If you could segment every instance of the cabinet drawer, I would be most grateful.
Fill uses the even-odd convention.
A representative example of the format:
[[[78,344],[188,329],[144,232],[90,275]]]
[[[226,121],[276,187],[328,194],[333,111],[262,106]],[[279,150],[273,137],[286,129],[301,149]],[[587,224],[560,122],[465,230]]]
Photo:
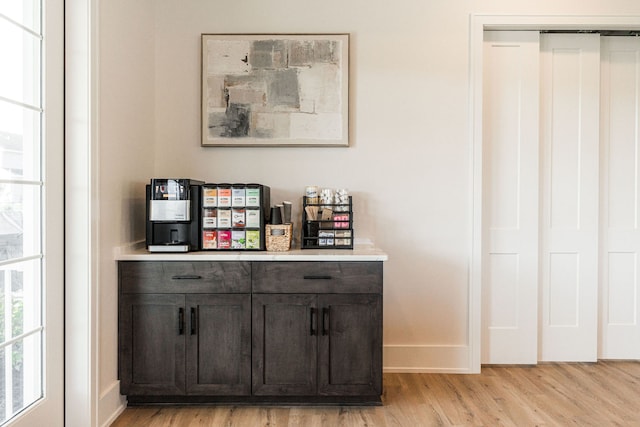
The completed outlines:
[[[383,277],[382,262],[323,262],[319,261],[307,262],[273,262],[252,262],[253,292],[260,293],[381,293]]]
[[[251,268],[249,262],[213,262],[197,261],[193,262],[121,261],[119,265],[119,279],[122,293],[249,293],[251,289]]]

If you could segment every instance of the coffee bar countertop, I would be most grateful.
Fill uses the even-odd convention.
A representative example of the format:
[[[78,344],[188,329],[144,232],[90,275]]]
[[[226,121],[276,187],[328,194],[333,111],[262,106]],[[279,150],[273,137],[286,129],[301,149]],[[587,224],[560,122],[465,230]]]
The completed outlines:
[[[360,244],[356,243],[353,249],[303,249],[293,248],[288,251],[279,252],[265,251],[237,251],[229,250],[199,251],[183,253],[172,253],[150,252],[143,248],[118,248],[114,254],[116,261],[388,261],[388,255],[383,251],[370,244]]]

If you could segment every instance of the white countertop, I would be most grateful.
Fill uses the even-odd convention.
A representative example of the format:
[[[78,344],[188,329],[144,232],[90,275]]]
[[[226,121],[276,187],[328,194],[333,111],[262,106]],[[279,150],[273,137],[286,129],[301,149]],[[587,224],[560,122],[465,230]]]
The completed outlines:
[[[294,249],[284,252],[254,251],[202,251],[183,253],[151,253],[144,248],[132,249],[118,249],[114,256],[117,261],[388,261],[388,255],[381,250],[371,245],[360,245],[356,244],[354,249]]]

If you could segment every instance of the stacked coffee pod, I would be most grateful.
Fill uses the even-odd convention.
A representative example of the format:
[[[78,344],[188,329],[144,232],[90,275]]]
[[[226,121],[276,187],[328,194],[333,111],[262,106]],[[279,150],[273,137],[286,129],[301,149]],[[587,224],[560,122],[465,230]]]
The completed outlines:
[[[337,205],[334,210],[342,212],[344,211],[348,211],[349,197],[348,190],[343,188],[344,189],[336,189],[334,197],[334,204]]]
[[[307,199],[307,203],[310,204],[317,204],[319,201],[319,190],[317,186],[307,186],[305,189],[305,195]]]
[[[343,205],[341,206],[336,206],[335,211],[344,211],[348,210],[349,198],[349,193],[347,189],[343,188],[338,189],[324,188],[320,190],[318,186],[307,186],[305,189],[305,194],[308,204],[320,204],[324,208],[331,208],[331,205]]]
[[[323,208],[331,209],[331,206],[334,202],[334,193],[333,189],[327,188],[325,188],[321,190],[320,195],[320,202]]]

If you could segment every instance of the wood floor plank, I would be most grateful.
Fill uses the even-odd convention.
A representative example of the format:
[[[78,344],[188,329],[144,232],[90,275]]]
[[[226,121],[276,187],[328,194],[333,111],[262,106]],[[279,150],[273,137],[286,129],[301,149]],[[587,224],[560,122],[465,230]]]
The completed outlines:
[[[543,410],[539,401],[539,396],[544,396],[544,390],[534,379],[538,377],[529,377],[527,368],[519,368],[503,372],[498,371],[506,376],[502,381],[498,375],[496,378],[496,387],[500,388],[503,399],[502,405],[507,408],[511,418],[515,420],[521,420],[530,425],[535,425],[539,426],[548,425],[553,425],[553,419],[548,412]]]
[[[333,406],[147,406],[127,408],[111,426],[116,427],[187,427],[220,426],[230,427],[261,426],[275,427],[356,426],[393,427],[448,426],[539,426],[543,427],[560,426],[625,426],[633,427],[640,426],[640,361],[603,361],[596,363],[547,363],[534,366],[483,367],[480,375],[440,374],[384,374],[383,407]]]

